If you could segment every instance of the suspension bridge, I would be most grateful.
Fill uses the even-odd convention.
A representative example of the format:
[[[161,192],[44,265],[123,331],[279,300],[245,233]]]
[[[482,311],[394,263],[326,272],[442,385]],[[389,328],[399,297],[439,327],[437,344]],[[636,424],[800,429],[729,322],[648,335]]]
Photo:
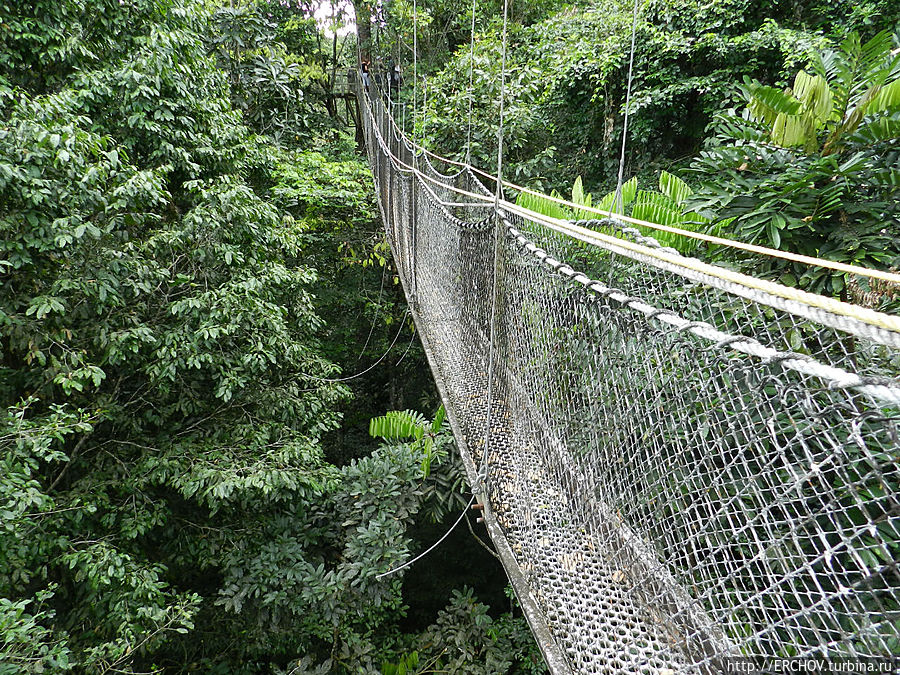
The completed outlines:
[[[366,144],[384,225],[407,299],[475,491],[484,505],[485,523],[552,673],[725,673],[731,660],[791,656],[837,658],[887,657],[900,653],[900,318],[713,266],[662,247],[618,217],[576,223],[539,215],[501,198],[496,178],[424,151],[401,133],[382,97],[358,88]],[[849,268],[845,271],[898,283],[896,274]]]

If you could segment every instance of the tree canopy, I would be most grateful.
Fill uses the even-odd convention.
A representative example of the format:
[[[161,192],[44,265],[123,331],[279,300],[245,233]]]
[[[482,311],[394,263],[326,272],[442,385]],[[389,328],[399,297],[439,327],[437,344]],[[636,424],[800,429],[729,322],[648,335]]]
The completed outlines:
[[[0,0],[0,674],[55,672],[92,673],[540,673],[546,670],[515,602],[503,595],[502,569],[467,532],[457,536],[458,550],[407,576],[376,577],[434,539],[465,503],[462,471],[380,229],[370,176],[353,134],[355,107],[341,86],[361,47],[377,69],[400,63],[411,131],[444,154],[465,157],[472,100],[472,163],[491,167],[497,149],[501,3],[476,4],[474,55],[469,52],[470,5],[434,1],[355,2],[359,40],[318,24],[312,4],[213,0]],[[898,267],[897,194],[900,58],[895,27],[900,10],[891,0],[781,2],[649,0],[640,4],[625,204],[631,213],[859,264]],[[534,187],[564,190],[580,205],[609,203],[621,140],[632,3],[616,0],[569,5],[556,0],[525,0],[513,3],[505,127],[510,178]],[[893,289],[848,287],[838,275],[804,275],[784,265],[759,272],[881,308],[900,301]],[[411,55],[414,24],[424,82],[412,87]],[[663,242],[712,259],[722,252],[684,247],[678,238]]]

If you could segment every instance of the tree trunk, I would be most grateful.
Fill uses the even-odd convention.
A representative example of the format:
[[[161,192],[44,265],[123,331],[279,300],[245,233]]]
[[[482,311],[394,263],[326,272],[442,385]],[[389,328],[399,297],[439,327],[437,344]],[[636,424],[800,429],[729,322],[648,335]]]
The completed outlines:
[[[371,27],[371,11],[369,5],[363,0],[355,0],[353,2],[356,18],[358,44],[359,44],[359,56],[361,61],[371,63],[371,48],[372,44]]]

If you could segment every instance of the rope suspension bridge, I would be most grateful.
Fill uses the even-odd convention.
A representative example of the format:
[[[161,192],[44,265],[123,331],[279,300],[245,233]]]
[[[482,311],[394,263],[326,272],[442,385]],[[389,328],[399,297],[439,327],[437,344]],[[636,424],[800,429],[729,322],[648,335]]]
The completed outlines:
[[[403,135],[381,96],[357,88],[365,139],[383,221],[405,293],[493,541],[552,673],[722,673],[729,659],[797,656],[835,658],[890,657],[900,652],[900,318],[716,267],[662,247],[618,217],[572,222],[537,214],[501,198],[503,180],[426,152]],[[898,283],[898,275],[854,268],[842,270]]]

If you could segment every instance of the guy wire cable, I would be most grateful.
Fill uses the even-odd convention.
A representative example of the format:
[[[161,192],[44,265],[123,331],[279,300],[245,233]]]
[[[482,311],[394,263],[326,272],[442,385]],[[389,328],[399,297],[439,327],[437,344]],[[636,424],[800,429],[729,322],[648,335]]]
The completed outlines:
[[[625,156],[630,108],[630,100],[632,88],[635,47],[636,28],[638,13],[638,0],[634,0],[632,21],[630,53],[625,105],[621,149],[617,180],[617,185],[609,215],[612,216],[614,209],[624,211],[624,202],[622,192],[624,172]]]

